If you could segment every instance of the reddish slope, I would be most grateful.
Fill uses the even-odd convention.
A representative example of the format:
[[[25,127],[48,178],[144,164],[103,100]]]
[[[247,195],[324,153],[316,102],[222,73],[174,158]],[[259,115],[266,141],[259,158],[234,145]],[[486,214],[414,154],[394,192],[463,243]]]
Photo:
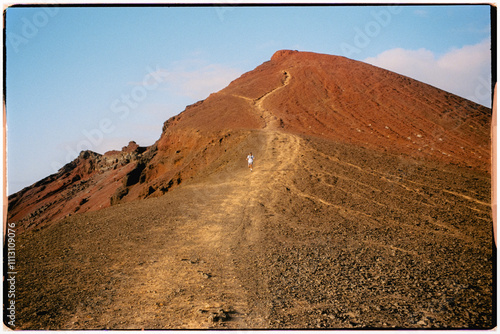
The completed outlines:
[[[127,146],[123,148],[122,152],[117,151],[109,152],[103,155],[88,151],[81,152],[78,158],[64,166],[55,174],[49,176],[9,197],[8,216],[9,221],[15,221],[19,230],[23,230],[39,226],[46,222],[56,220],[70,214],[97,210],[110,205],[110,196],[123,184],[127,182],[127,175],[134,169],[136,162],[142,155],[145,149],[132,142]]]
[[[341,57],[285,50],[276,52],[271,60],[231,84],[225,91],[254,98],[265,91],[280,84],[286,76],[290,76],[289,85],[265,101],[264,107],[281,119],[282,127],[289,131],[357,144],[365,147],[436,160],[488,170],[490,165],[490,132],[491,110],[457,96],[409,78],[360,62]],[[267,88],[266,83],[272,83]]]
[[[284,50],[276,52],[270,60],[232,82],[228,87],[189,107],[179,115],[168,120],[158,141],[146,150],[134,147],[102,156],[87,152],[59,172],[10,197],[8,217],[10,221],[20,221],[20,229],[31,228],[76,212],[95,210],[117,203],[161,195],[184,181],[194,177],[212,163],[226,150],[241,142],[249,130],[273,127],[289,132],[315,136],[358,145],[371,149],[461,165],[488,171],[490,162],[490,132],[491,110],[418,81],[360,62],[334,56]]]

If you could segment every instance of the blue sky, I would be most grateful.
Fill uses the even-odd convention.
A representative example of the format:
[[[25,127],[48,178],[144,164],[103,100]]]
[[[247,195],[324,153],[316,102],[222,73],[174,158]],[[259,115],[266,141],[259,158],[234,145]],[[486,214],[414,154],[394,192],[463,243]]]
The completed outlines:
[[[266,61],[279,49],[293,49],[345,56],[404,74],[490,107],[490,7],[485,5],[421,6],[370,6],[186,7],[15,7],[6,9],[6,70],[8,193],[13,193],[56,171],[66,163],[74,159],[83,148],[101,153],[124,146],[132,139],[141,145],[151,145],[159,138],[164,121],[182,111],[185,107],[225,87],[229,82]]]

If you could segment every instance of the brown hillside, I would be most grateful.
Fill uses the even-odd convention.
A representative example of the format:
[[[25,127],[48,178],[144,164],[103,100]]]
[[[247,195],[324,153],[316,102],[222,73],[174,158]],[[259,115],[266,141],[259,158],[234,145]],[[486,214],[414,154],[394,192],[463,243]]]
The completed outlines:
[[[262,106],[268,110],[279,120],[281,127],[291,132],[316,136],[359,145],[365,147],[394,153],[463,165],[490,170],[490,130],[491,110],[439,89],[389,71],[341,57],[283,50],[274,54],[270,61],[243,76],[220,92],[235,96],[248,97],[255,99],[278,86],[288,84],[268,98]]]
[[[108,154],[103,158],[91,153],[88,159],[80,157],[56,174],[14,195],[9,198],[9,220],[20,222],[20,228],[24,229],[59,219],[73,213],[99,209],[118,203],[162,195],[182,182],[193,177],[222,153],[222,142],[236,144],[242,139],[238,134],[239,130],[260,129],[266,126],[292,133],[310,135],[389,153],[467,166],[486,171],[490,168],[490,133],[491,110],[412,79],[366,64],[341,57],[304,52],[284,50],[275,53],[270,60],[235,80],[226,88],[191,106],[165,123],[161,137],[155,144],[130,159],[110,159]],[[91,172],[78,172],[91,167]]]

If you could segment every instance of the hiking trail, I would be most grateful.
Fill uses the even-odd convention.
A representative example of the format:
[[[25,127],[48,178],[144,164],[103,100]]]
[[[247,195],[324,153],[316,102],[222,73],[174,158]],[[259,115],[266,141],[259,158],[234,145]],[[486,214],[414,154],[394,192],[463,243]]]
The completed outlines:
[[[185,186],[177,191],[179,195],[189,198],[189,202],[178,204],[185,213],[182,217],[176,217],[177,227],[170,230],[165,242],[166,251],[161,260],[148,267],[147,274],[150,279],[147,290],[141,285],[132,287],[127,291],[140,299],[149,291],[165,290],[165,285],[169,286],[170,301],[162,303],[163,318],[167,315],[170,328],[268,328],[268,317],[265,280],[255,276],[254,271],[259,265],[258,259],[264,254],[262,228],[265,223],[261,212],[264,199],[269,197],[265,192],[270,192],[287,178],[287,173],[297,159],[300,146],[300,138],[277,130],[279,121],[265,106],[265,99],[288,85],[291,77],[285,72],[285,77],[282,85],[252,101],[255,110],[265,121],[264,129],[256,131],[248,144],[256,158],[253,173],[248,170],[245,159],[248,151],[241,151],[241,166],[233,171],[225,171],[213,175],[205,182]],[[254,263],[246,263],[247,259],[254,259]]]

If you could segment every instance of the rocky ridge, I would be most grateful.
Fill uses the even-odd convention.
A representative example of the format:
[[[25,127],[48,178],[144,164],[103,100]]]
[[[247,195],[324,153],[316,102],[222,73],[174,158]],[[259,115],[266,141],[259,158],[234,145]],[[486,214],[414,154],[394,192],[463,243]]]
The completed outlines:
[[[18,219],[17,225],[19,231],[37,227],[45,223],[59,219],[71,214],[108,206],[106,202],[98,202],[97,198],[102,199],[102,196],[95,196],[96,192],[105,189],[110,193],[120,182],[126,185],[134,178],[137,162],[144,158],[143,154],[146,149],[132,141],[120,151],[110,151],[103,155],[90,151],[82,151],[76,159],[62,167],[58,172],[47,177],[13,195],[9,196],[9,206],[8,210],[9,220],[14,221]]]

